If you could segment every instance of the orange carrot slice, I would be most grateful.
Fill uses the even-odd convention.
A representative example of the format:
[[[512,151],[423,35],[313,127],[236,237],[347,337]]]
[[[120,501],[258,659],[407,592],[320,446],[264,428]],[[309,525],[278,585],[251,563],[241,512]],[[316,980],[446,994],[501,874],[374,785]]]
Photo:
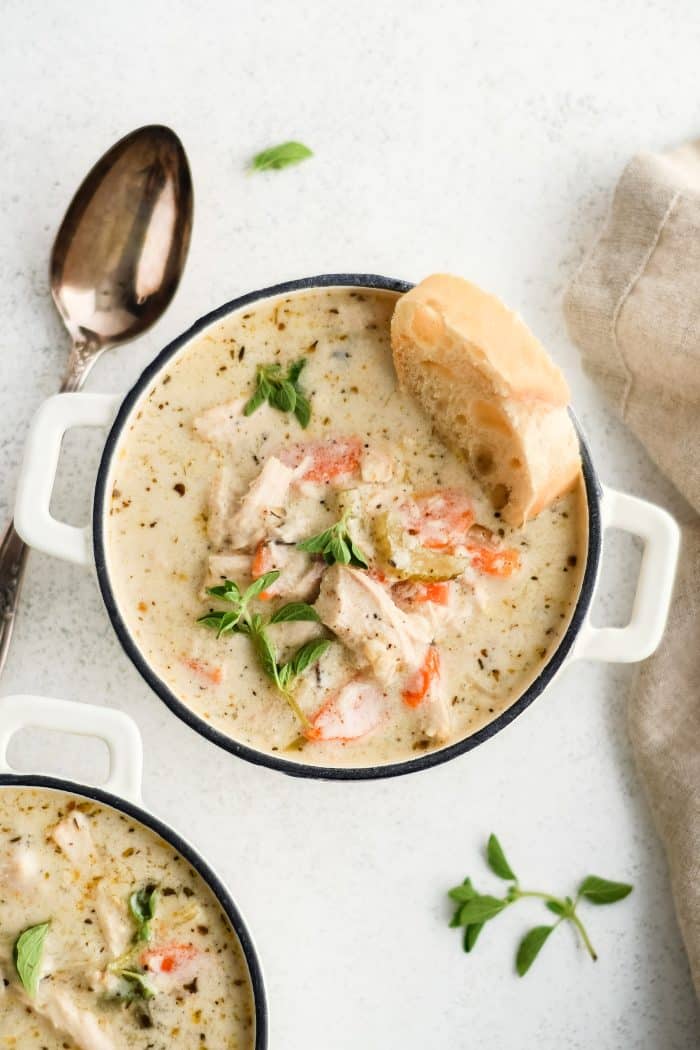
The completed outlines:
[[[187,943],[174,943],[151,949],[145,950],[141,955],[141,965],[152,973],[170,973],[180,969],[187,963],[192,961],[199,955],[199,951],[194,945]]]
[[[251,565],[251,575],[254,580],[258,578],[274,568],[273,561],[269,545],[266,541],[261,541],[256,548]],[[262,591],[258,596],[260,600],[266,601],[274,598],[274,593],[271,589]]]
[[[449,605],[450,587],[450,581],[437,581],[433,582],[406,580],[396,583],[392,588],[392,595],[398,602],[410,605],[416,605],[423,604],[428,602],[444,606]]]
[[[520,568],[520,558],[517,550],[510,548],[500,549],[480,546],[472,544],[467,544],[467,549],[469,553],[471,564],[478,571],[496,577],[507,578]]]
[[[221,684],[223,677],[223,670],[221,666],[212,665],[201,660],[183,655],[181,658],[183,664],[201,677],[216,685]]]
[[[418,707],[426,696],[433,682],[441,674],[441,663],[439,651],[435,645],[430,645],[423,663],[408,680],[402,692],[402,698],[405,704],[412,708]]]
[[[307,465],[300,480],[321,483],[330,483],[353,477],[359,473],[363,444],[358,436],[332,438],[328,440],[296,444],[279,452],[279,458],[289,466],[299,466],[307,459]]]

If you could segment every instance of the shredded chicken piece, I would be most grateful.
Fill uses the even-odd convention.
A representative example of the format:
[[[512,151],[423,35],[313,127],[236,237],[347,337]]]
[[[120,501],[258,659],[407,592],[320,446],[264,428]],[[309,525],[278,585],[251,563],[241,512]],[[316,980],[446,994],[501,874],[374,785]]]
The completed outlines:
[[[265,594],[269,597],[283,597],[289,600],[298,600],[302,601],[313,600],[317,596],[322,575],[326,567],[324,563],[291,545],[272,542],[265,545],[264,572],[276,570],[280,571],[280,577],[266,589]]]
[[[35,853],[24,844],[14,844],[8,849],[7,853],[0,858],[0,887],[9,888],[16,893],[25,894],[33,890],[36,886],[40,873],[40,863]]]
[[[389,449],[378,445],[364,449],[360,464],[361,477],[364,482],[385,484],[391,480],[394,474],[395,466],[394,458]]]
[[[251,558],[248,554],[238,552],[234,553],[225,553],[208,556],[207,570],[200,593],[200,598],[205,602],[211,598],[207,593],[208,588],[222,585],[227,580],[231,580],[245,587],[251,581]]]
[[[283,521],[284,509],[290,487],[296,475],[295,469],[287,466],[274,456],[270,456],[266,461],[259,475],[254,479],[230,520],[228,529],[232,547],[236,550],[252,547],[267,537],[273,524]]]
[[[79,809],[74,809],[58,824],[50,831],[49,836],[59,847],[69,860],[78,865],[85,863],[95,856],[95,848],[90,829],[88,818]]]
[[[224,465],[217,470],[210,488],[208,503],[207,532],[209,538],[216,546],[221,546],[227,538],[229,523],[230,497],[232,480],[229,468]]]
[[[372,732],[384,721],[387,712],[385,695],[376,682],[363,676],[358,676],[349,681],[327,700],[313,718],[311,728],[306,732],[309,739],[315,741],[346,741],[358,739]]]
[[[104,1025],[89,1011],[79,1008],[67,992],[60,987],[52,987],[40,1004],[26,997],[26,1003],[40,1016],[46,1019],[60,1035],[69,1037],[79,1050],[115,1050],[115,1043]]]
[[[401,675],[415,670],[423,661],[427,647],[432,639],[432,631],[428,622],[419,614],[406,613],[394,603],[383,585],[364,572],[337,564],[327,570],[322,580],[320,595],[314,606],[321,619],[364,663],[369,664],[379,681],[385,685],[391,685]]]
[[[125,953],[130,943],[133,933],[133,925],[129,920],[124,902],[116,900],[102,883],[99,883],[96,891],[95,910],[102,935],[109,953],[113,959]]]
[[[195,431],[202,439],[219,447],[223,447],[235,443],[246,420],[242,412],[248,399],[240,398],[233,401],[219,405],[207,410],[194,420],[193,426]]]

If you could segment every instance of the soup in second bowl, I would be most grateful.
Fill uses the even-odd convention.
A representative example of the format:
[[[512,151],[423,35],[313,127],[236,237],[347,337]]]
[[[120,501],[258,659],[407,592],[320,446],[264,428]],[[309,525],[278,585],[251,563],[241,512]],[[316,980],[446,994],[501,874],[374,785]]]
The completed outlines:
[[[21,1050],[170,1050],[174,1048],[210,1050],[252,1050],[255,1043],[254,1007],[249,973],[239,942],[218,902],[202,878],[167,842],[126,814],[81,797],[50,789],[1,787],[0,800],[0,1045]]]

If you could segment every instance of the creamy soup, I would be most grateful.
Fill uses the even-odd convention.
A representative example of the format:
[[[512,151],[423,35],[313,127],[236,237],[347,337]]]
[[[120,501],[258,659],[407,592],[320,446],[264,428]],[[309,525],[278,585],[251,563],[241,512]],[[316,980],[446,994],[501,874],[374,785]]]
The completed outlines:
[[[211,891],[183,857],[153,832],[126,815],[92,801],[47,789],[2,787],[0,791],[0,1046],[20,1050],[164,1050],[178,1047],[217,1050],[250,1050],[254,1045],[254,1016],[249,974],[238,940]]]
[[[215,729],[257,749],[319,766],[365,766],[398,761],[460,740],[494,720],[523,693],[559,643],[575,605],[585,561],[587,522],[583,483],[519,531],[505,526],[472,479],[462,459],[437,438],[417,403],[398,389],[388,339],[395,294],[325,288],[267,302],[218,321],[169,364],[131,419],[112,464],[107,546],[109,572],[120,612],[143,656],[175,695]],[[268,585],[241,610],[238,594],[269,571]],[[309,619],[270,623],[281,608]]]

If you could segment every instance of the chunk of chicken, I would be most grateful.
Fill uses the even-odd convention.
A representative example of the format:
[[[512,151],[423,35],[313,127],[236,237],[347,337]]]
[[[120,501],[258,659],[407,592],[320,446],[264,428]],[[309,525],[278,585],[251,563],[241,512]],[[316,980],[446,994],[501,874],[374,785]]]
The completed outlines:
[[[436,646],[432,644],[428,649],[423,663],[408,679],[402,692],[402,697],[405,704],[417,712],[420,727],[427,737],[437,742],[448,740],[451,730],[451,722],[446,693],[446,687],[440,654]]]
[[[240,398],[207,410],[194,420],[193,426],[195,431],[202,439],[220,447],[225,447],[236,442],[240,434],[241,428],[247,419],[242,412],[248,399]]]
[[[315,608],[321,619],[360,660],[362,664],[368,664],[379,681],[388,686],[401,676],[414,671],[421,665],[432,636],[432,630],[429,624],[420,614],[403,612],[392,600],[384,586],[364,572],[337,564],[325,571]]]
[[[251,555],[240,552],[226,554],[219,554],[208,556],[207,569],[199,596],[203,601],[207,601],[210,597],[207,593],[208,588],[222,585],[227,580],[232,580],[244,588],[251,580]]]
[[[253,547],[267,537],[273,525],[282,521],[284,516],[284,508],[291,485],[296,475],[295,469],[286,465],[274,456],[270,456],[266,461],[259,475],[254,479],[230,520],[228,530],[232,547],[237,550]]]
[[[95,859],[96,855],[88,818],[79,809],[74,809],[59,823],[51,829],[49,836],[66,856],[70,860],[77,865],[85,864]]]
[[[218,469],[210,486],[207,513],[207,535],[215,546],[221,546],[227,539],[229,527],[231,489],[232,481],[230,471],[227,466],[223,466]]]
[[[395,470],[395,460],[387,446],[381,445],[365,447],[360,464],[360,469],[362,480],[367,483],[387,484],[392,478]]]
[[[0,857],[0,886],[7,888],[18,894],[27,894],[35,889],[40,875],[40,863],[38,857],[30,848],[20,843],[11,845],[5,854]]]
[[[306,735],[311,741],[348,741],[358,739],[374,731],[385,719],[387,712],[386,696],[376,682],[364,676],[357,676],[343,686],[326,701],[311,721],[311,726]]]
[[[93,1013],[78,1006],[65,989],[53,986],[39,1003],[32,1000],[27,1000],[32,1009],[50,1023],[58,1034],[68,1037],[79,1050],[115,1050],[115,1044],[108,1030],[106,1021],[97,1019]]]
[[[125,953],[131,941],[133,934],[133,925],[129,919],[124,901],[116,899],[103,884],[99,883],[97,888],[95,902],[95,910],[102,935],[109,953],[112,958],[118,957]]]
[[[326,567],[325,563],[292,546],[274,542],[259,544],[252,566],[252,575],[255,579],[268,572],[278,570],[281,576],[260,595],[265,599],[276,597],[283,597],[289,600],[309,601],[317,596],[321,578]]]

